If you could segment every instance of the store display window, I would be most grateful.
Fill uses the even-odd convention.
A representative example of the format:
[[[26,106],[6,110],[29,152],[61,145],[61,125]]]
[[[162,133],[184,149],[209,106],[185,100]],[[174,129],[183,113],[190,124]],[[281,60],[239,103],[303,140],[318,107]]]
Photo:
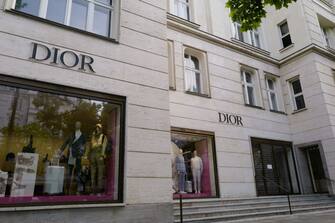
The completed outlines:
[[[33,83],[28,85],[8,79],[12,81],[0,81],[0,206],[17,205],[30,203],[34,204],[38,203],[59,204],[106,201],[117,202],[122,201],[123,163],[124,99],[120,97],[105,96],[98,93],[85,92],[60,86],[46,86],[40,83]]]
[[[195,133],[187,131],[179,131],[176,130],[172,131],[172,138],[171,142],[172,146],[172,170],[173,182],[174,198],[178,198],[181,193],[184,198],[203,198],[218,197],[216,161],[214,146],[214,136],[209,134]]]

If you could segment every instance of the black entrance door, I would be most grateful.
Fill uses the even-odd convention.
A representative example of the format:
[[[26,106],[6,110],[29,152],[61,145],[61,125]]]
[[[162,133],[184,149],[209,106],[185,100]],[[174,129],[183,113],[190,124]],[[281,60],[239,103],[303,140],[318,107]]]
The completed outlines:
[[[277,195],[282,195],[288,193],[299,193],[299,188],[297,179],[296,175],[295,166],[293,160],[293,155],[290,143],[274,141],[270,140],[258,139],[252,139],[252,145],[254,162],[255,174],[256,187],[258,196]]]
[[[328,193],[328,186],[327,181],[324,170],[320,152],[318,146],[314,146],[306,149],[307,161],[308,161],[311,178],[315,194],[316,193]]]

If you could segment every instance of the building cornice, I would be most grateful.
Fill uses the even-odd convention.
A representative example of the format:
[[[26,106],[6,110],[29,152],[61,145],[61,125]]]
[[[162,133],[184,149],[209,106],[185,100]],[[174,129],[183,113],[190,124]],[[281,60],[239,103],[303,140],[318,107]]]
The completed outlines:
[[[335,60],[335,50],[330,49],[322,47],[313,43],[281,59],[278,59],[271,57],[269,52],[252,46],[247,44],[240,43],[240,41],[235,41],[227,40],[204,31],[197,28],[193,28],[187,24],[181,23],[174,19],[170,19],[170,16],[168,16],[167,23],[168,28],[175,30],[179,32],[183,32],[211,43],[231,50],[251,56],[265,62],[267,62],[278,67],[288,63],[293,60],[303,55],[313,52],[326,57],[332,60]]]

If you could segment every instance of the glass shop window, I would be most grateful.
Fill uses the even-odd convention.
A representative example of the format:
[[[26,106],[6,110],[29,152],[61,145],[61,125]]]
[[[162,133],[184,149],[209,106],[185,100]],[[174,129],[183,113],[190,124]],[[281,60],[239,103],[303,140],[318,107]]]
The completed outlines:
[[[67,95],[57,94],[46,91],[31,90],[27,88],[7,86],[0,83],[0,205],[10,205],[26,203],[63,203],[74,202],[117,201],[121,199],[119,191],[121,178],[120,153],[121,127],[123,104],[118,101],[94,99],[87,97],[78,97],[71,94]]]
[[[215,155],[213,145],[214,138],[212,136],[195,134],[191,133],[172,132],[172,138],[171,142],[172,146],[172,170],[173,182],[174,198],[178,198],[181,193],[184,198],[206,198],[218,196],[216,184],[216,176]]]
[[[13,2],[14,9],[25,13],[43,18],[51,21],[69,26],[97,34],[106,37],[115,38],[117,34],[115,29],[117,21],[119,0],[48,0],[9,0]]]

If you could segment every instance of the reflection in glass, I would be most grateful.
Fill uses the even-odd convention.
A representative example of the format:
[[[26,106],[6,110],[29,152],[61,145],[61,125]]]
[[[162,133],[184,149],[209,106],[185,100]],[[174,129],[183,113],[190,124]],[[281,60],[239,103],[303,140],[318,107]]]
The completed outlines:
[[[64,23],[65,17],[67,0],[48,0],[48,2],[47,13],[46,18],[53,21],[61,23]]]
[[[76,28],[85,30],[86,28],[87,14],[88,6],[88,2],[84,0],[73,0],[72,3],[72,9],[71,14],[70,25]]]
[[[26,13],[33,15],[38,16],[39,12],[40,4],[40,0],[17,0],[16,2],[15,9],[20,11]]]
[[[79,201],[114,200],[118,200],[119,145],[120,129],[120,105],[109,102],[48,93],[11,87],[0,85],[0,180],[6,179],[5,186],[0,184],[4,196],[0,196],[0,204],[49,201],[56,202]]]
[[[106,8],[101,6],[95,5],[94,14],[94,19],[93,32],[99,34],[99,35],[108,36],[109,34],[109,28],[110,14],[110,10]]]

